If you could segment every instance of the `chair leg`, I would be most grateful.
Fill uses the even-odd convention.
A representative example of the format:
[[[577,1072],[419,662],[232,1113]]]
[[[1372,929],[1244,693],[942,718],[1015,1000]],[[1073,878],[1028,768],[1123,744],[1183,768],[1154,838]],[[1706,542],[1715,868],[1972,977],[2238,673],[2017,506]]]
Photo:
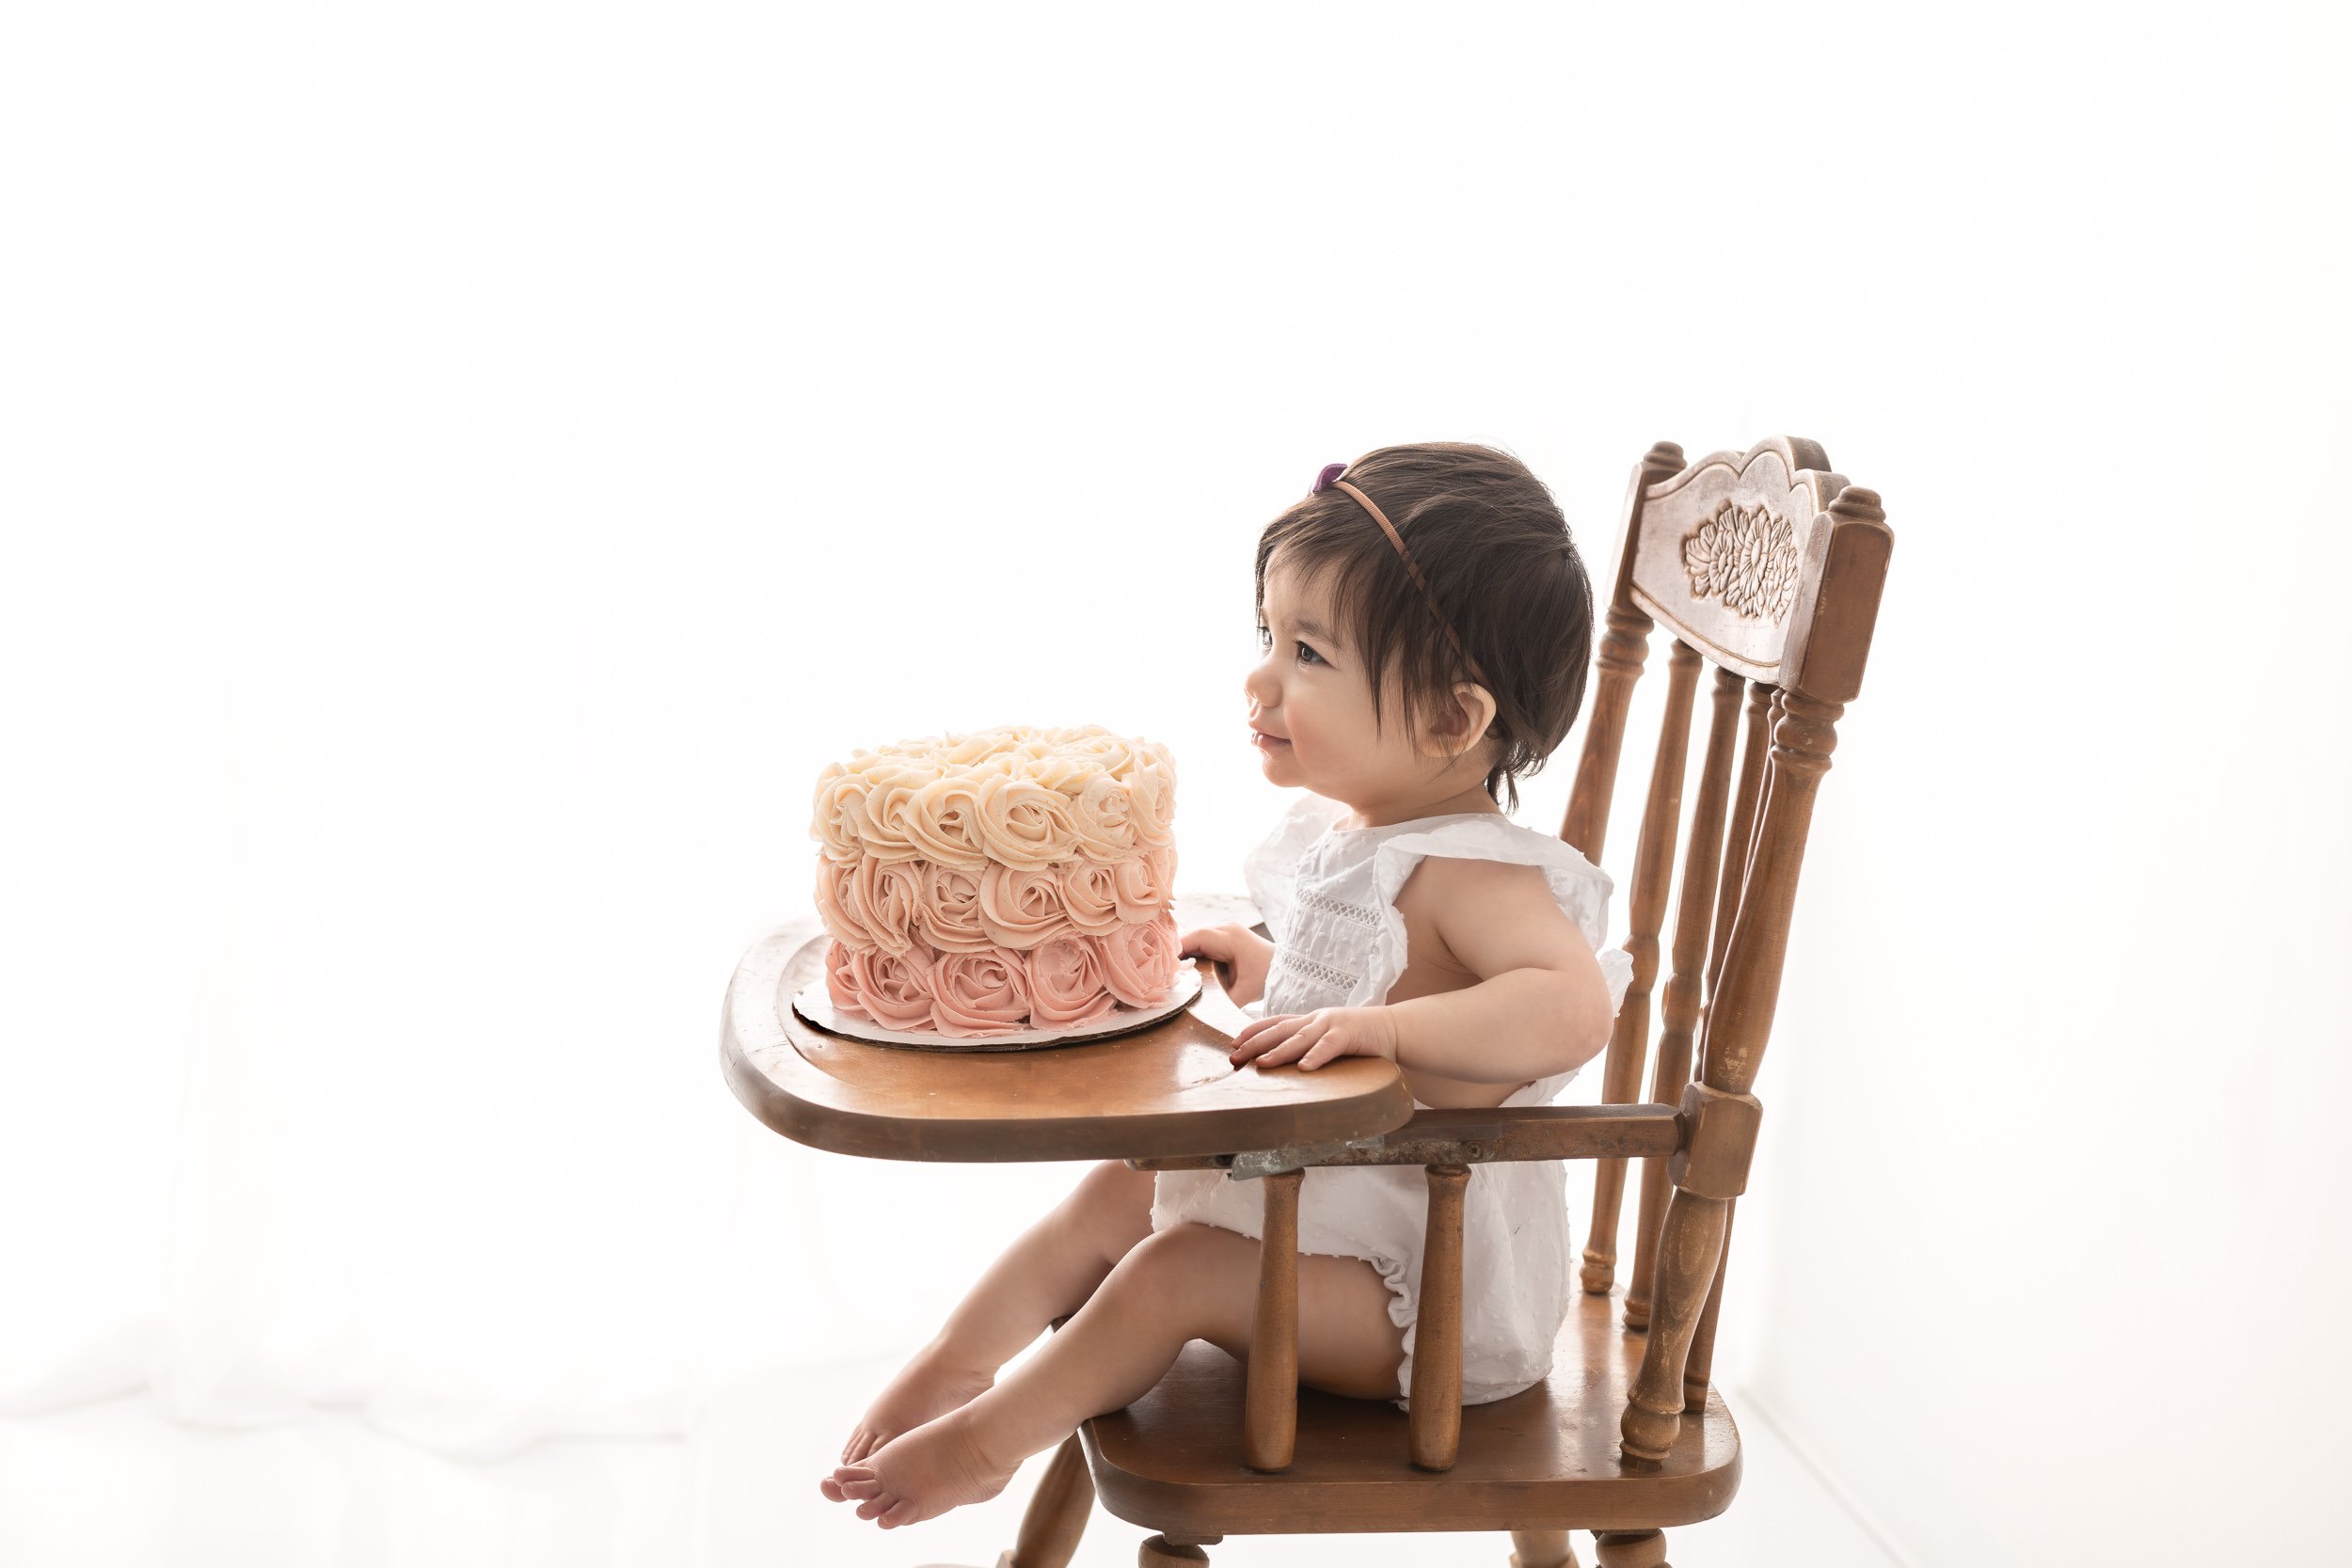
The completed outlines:
[[[1080,1439],[1074,1432],[1055,1452],[1024,1514],[1014,1549],[1001,1556],[996,1568],[1068,1568],[1092,1510],[1094,1492]]]
[[[1661,1530],[1597,1532],[1596,1559],[1599,1568],[1670,1568],[1665,1554],[1665,1540]]]
[[[1207,1553],[1201,1546],[1172,1543],[1163,1535],[1152,1535],[1141,1544],[1137,1568],[1195,1568],[1208,1562]],[[1212,1542],[1222,1537],[1211,1537]]]
[[[1579,1568],[1567,1529],[1512,1530],[1515,1550],[1511,1559],[1510,1568]]]

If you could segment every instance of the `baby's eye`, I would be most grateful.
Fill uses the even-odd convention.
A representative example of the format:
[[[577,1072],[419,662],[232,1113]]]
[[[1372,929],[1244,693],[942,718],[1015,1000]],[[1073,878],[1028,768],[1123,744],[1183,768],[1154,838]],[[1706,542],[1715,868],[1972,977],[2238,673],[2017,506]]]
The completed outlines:
[[[1270,645],[1271,636],[1269,629],[1264,624],[1261,623],[1256,626],[1256,638],[1262,649]]]
[[[1314,649],[1302,641],[1298,641],[1294,643],[1298,652],[1298,656],[1302,662],[1324,662]]]

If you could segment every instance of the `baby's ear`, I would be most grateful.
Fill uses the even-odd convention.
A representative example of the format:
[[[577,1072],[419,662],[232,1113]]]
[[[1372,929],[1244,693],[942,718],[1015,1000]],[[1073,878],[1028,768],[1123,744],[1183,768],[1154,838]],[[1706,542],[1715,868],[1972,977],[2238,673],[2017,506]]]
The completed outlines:
[[[1486,738],[1496,716],[1496,705],[1490,692],[1481,684],[1466,681],[1455,683],[1449,694],[1450,701],[1434,717],[1425,745],[1436,754],[1452,759]]]

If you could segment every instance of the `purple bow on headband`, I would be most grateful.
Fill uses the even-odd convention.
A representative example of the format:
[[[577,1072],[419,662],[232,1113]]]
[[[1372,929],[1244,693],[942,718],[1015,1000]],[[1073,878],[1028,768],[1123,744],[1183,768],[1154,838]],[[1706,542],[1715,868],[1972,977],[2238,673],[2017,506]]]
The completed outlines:
[[[1330,487],[1348,466],[1344,463],[1333,463],[1324,467],[1320,472],[1311,493],[1320,493]]]

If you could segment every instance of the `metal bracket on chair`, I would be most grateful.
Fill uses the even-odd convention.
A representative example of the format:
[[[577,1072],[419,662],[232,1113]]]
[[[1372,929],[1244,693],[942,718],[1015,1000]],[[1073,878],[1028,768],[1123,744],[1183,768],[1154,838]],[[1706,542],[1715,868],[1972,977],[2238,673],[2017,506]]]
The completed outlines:
[[[1384,1145],[1385,1135],[1377,1135],[1341,1142],[1310,1143],[1233,1154],[1227,1174],[1230,1180],[1247,1180],[1303,1168],[1352,1151],[1376,1149]]]

